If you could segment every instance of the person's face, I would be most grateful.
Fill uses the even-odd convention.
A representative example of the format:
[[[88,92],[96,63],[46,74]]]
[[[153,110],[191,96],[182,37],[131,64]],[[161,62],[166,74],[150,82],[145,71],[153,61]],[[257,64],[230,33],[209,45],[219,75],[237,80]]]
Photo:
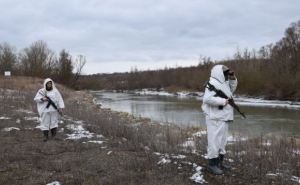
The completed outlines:
[[[50,90],[51,88],[52,90],[52,82],[50,81],[46,83],[46,89]]]
[[[228,81],[229,79],[229,74],[230,70],[228,69],[223,72],[224,73],[225,81]]]

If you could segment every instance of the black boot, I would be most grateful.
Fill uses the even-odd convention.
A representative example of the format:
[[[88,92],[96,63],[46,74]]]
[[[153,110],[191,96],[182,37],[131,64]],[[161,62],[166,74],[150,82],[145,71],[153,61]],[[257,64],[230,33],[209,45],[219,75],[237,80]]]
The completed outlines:
[[[47,130],[45,130],[43,131],[44,139],[43,141],[46,142],[48,139],[48,135],[49,131]]]
[[[220,175],[224,174],[223,170],[220,169],[218,165],[219,165],[219,158],[212,158],[214,159],[209,159],[208,171],[216,175]]]
[[[221,169],[225,170],[229,170],[232,168],[228,165],[224,164],[223,160],[224,162],[224,155],[223,154],[219,154],[219,161],[220,161],[219,165]]]
[[[51,129],[51,135],[53,139],[56,135],[57,129],[57,127]]]

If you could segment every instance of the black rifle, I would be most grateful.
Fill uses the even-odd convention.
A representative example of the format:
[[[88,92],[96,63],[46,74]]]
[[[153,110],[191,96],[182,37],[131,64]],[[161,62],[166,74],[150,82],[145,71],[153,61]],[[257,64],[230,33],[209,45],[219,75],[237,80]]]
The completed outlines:
[[[40,94],[46,98],[47,98],[48,102],[48,104],[46,106],[47,110],[50,106],[51,105],[52,105],[54,109],[58,111],[59,113],[60,114],[61,114],[58,109],[58,108],[55,104],[51,99],[51,98],[41,92],[38,93]]]
[[[213,91],[217,94],[214,96],[217,96],[223,98],[228,99],[228,104],[232,106],[236,111],[237,109],[237,112],[241,114],[243,118],[246,118],[245,114],[242,112],[241,112],[239,108],[235,103],[234,99],[232,97],[230,98],[222,91],[218,89],[214,88],[216,87],[214,86],[208,82],[207,84],[207,88],[211,91]]]

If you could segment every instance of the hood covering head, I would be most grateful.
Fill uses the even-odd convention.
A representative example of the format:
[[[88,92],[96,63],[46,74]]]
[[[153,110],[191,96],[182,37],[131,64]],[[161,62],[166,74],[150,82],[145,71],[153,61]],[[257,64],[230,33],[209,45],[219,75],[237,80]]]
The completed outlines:
[[[46,91],[46,85],[48,82],[52,82],[52,89],[55,89],[55,86],[53,80],[49,78],[48,78],[44,80],[44,84],[43,87]]]
[[[211,71],[211,74],[209,82],[213,85],[218,89],[223,91],[228,97],[231,97],[232,95],[232,93],[229,87],[228,82],[228,80],[227,82],[224,75],[224,71],[228,70],[229,68],[223,65],[217,65],[213,67]]]
[[[211,71],[211,78],[213,78],[220,82],[220,83],[224,83],[226,81],[225,79],[224,72],[223,74],[224,70],[228,70],[229,68],[223,65],[217,65],[213,67]]]

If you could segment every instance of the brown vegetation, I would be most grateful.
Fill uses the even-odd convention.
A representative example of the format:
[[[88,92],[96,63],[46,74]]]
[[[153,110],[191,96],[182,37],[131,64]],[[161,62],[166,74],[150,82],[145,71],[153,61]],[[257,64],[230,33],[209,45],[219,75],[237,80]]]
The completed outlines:
[[[60,53],[58,57],[56,55],[47,45],[44,41],[37,41],[32,43],[29,47],[25,48],[18,53],[15,48],[7,43],[0,44],[0,76],[4,75],[4,71],[11,71],[13,76],[18,75],[23,76],[40,77],[44,78],[46,77],[50,77],[57,81],[58,81],[71,87],[75,87],[75,83],[78,79],[86,62],[85,56],[79,55],[74,62],[72,57],[67,51],[63,49]]]
[[[286,29],[284,37],[276,43],[261,47],[260,51],[250,51],[246,48],[243,52],[238,50],[232,59],[217,62],[229,66],[236,72],[239,82],[238,93],[253,96],[263,96],[268,99],[299,100],[300,98],[300,20]],[[83,89],[128,89],[157,88],[155,89],[166,88],[188,90],[203,90],[202,86],[208,79],[209,74],[212,67],[216,62],[213,62],[208,58],[203,57],[197,67],[178,68],[153,71],[138,71],[136,68],[129,73],[118,73],[109,75],[104,74],[84,76],[77,87]]]
[[[58,88],[62,93],[66,103],[66,109],[57,139],[43,142],[41,132],[34,127],[39,123],[27,117],[37,117],[35,104],[33,100],[36,91],[41,85],[42,80],[31,78],[12,78],[8,79],[0,79],[0,116],[12,118],[0,120],[0,184],[46,184],[56,180],[64,184],[93,184],[147,184],[151,185],[172,184],[176,185],[187,184],[195,184],[189,179],[195,172],[192,163],[205,167],[207,162],[203,156],[206,152],[206,137],[191,137],[192,133],[200,128],[181,129],[176,127],[156,124],[143,119],[136,119],[124,114],[102,109],[91,103],[91,97],[83,92],[75,92],[58,84]],[[266,138],[262,137],[245,141],[238,141],[228,145],[228,158],[232,159],[231,164],[234,168],[223,176],[213,176],[203,170],[205,180],[210,184],[221,184],[226,185],[239,184],[258,185],[263,184],[286,185],[298,184],[293,177],[300,177],[300,147],[294,138]],[[68,128],[68,124],[74,124],[74,120],[82,120],[87,131],[103,135],[104,144],[86,143],[90,139],[69,140],[65,137],[72,132]],[[183,154],[187,157],[183,159],[169,157],[172,163],[164,164],[157,164],[162,156]],[[189,137],[197,142],[196,153],[181,145]],[[2,130],[8,127],[16,127],[20,129],[7,132]],[[153,154],[158,151],[161,155]],[[94,136],[93,140],[98,139]],[[266,175],[272,173],[275,175]]]

